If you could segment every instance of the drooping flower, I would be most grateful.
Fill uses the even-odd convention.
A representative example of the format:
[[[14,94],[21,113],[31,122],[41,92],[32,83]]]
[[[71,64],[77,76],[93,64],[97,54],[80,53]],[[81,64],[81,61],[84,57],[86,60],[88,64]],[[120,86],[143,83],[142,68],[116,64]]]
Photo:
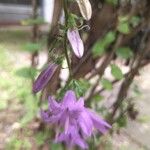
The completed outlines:
[[[68,29],[67,34],[67,36],[73,50],[73,51],[78,58],[81,58],[83,55],[84,51],[84,47],[83,42],[80,37],[78,30],[79,29]]]
[[[78,129],[74,126],[72,125],[70,125],[68,129],[68,132],[66,133],[64,132],[60,133],[60,134],[56,140],[56,142],[65,142],[67,146],[68,147],[72,147],[76,145],[80,146],[82,149],[87,149],[88,147],[87,143],[85,141],[81,136],[79,133]]]
[[[51,123],[57,125],[57,127],[62,128],[64,131],[62,133],[58,133],[58,136],[56,136],[56,141],[60,142],[62,141],[66,143],[66,144],[70,146],[77,145],[81,147],[83,149],[87,148],[87,145],[85,141],[86,139],[87,138],[91,136],[94,128],[98,129],[102,134],[106,133],[109,128],[111,128],[112,127],[94,112],[91,109],[84,107],[84,100],[85,99],[81,98],[77,100],[74,92],[70,90],[71,91],[67,91],[63,99],[60,103],[58,103],[51,97],[49,97],[49,109],[46,111],[41,111],[41,115],[44,121],[48,123]]]
[[[91,18],[92,14],[92,10],[91,5],[89,0],[76,0],[78,4],[80,11],[82,15],[85,20],[89,20]]]
[[[50,64],[47,66],[48,67],[44,69],[39,75],[35,81],[33,85],[33,92],[37,93],[38,92],[44,88],[47,84],[53,75],[55,71],[58,66],[57,65],[53,63],[54,64]]]

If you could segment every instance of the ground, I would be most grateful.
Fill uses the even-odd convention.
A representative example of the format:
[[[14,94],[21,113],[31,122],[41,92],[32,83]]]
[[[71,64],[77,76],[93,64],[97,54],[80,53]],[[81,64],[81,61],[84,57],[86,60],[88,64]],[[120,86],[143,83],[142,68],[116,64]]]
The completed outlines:
[[[25,42],[30,41],[30,28],[26,28],[23,32],[21,27],[18,30],[17,26],[15,29],[10,29],[8,30],[3,27],[0,31],[0,92],[1,90],[0,98],[0,150],[12,150],[10,149],[18,150],[22,147],[21,149],[33,149],[37,150],[37,145],[43,140],[44,136],[42,133],[36,134],[36,130],[39,124],[35,121],[31,123],[27,122],[33,119],[31,118],[36,114],[38,119],[38,108],[32,106],[36,103],[32,96],[30,96],[30,88],[31,82],[26,78],[22,78],[20,72],[19,74],[17,70],[22,67],[30,65],[30,54],[22,50]],[[108,137],[104,137],[104,143],[107,138],[108,146],[103,150],[150,150],[149,142],[150,138],[150,101],[150,76],[149,78],[150,70],[150,64],[140,71],[141,76],[137,77],[135,81],[139,87],[141,93],[137,99],[137,108],[139,111],[139,115],[136,121],[130,120],[128,122],[127,127],[122,129],[119,134],[115,134],[112,138]],[[31,137],[34,135],[36,138]]]

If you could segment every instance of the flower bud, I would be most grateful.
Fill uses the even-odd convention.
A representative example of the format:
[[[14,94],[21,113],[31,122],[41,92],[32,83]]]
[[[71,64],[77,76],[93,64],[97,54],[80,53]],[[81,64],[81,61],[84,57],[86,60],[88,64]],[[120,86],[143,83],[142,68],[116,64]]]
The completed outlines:
[[[53,75],[57,67],[57,65],[55,64],[49,64],[47,68],[43,70],[35,81],[33,85],[33,92],[37,93],[38,92],[44,88],[47,84]]]
[[[85,20],[89,20],[91,18],[92,14],[92,10],[91,5],[89,0],[76,0],[78,4],[80,11],[82,15]]]
[[[79,29],[68,29],[67,34],[68,39],[75,54],[78,58],[81,58],[83,55],[84,51],[84,47],[83,42],[80,37],[78,30]]]

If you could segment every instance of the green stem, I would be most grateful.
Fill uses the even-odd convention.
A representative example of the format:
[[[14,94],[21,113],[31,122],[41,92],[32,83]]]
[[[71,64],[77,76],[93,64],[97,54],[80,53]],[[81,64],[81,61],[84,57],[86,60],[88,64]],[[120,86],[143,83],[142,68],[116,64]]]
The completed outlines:
[[[67,35],[68,21],[68,12],[67,8],[68,4],[67,0],[63,0],[63,4],[65,16],[65,26],[66,30],[65,28],[64,41],[64,50],[67,63],[69,70],[70,77],[69,78],[72,76],[71,73],[72,75],[71,70],[71,66],[68,54],[67,49]]]

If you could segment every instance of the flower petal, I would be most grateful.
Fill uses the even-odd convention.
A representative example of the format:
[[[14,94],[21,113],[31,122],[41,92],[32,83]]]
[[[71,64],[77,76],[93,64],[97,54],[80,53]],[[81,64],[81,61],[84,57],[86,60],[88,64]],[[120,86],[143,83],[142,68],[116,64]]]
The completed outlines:
[[[50,112],[51,110],[53,114],[60,113],[58,112],[62,110],[61,109],[60,104],[55,101],[51,96],[48,97],[49,107],[48,107]]]
[[[56,115],[51,115],[50,112],[46,111],[48,112],[46,112],[42,110],[41,113],[41,118],[42,118],[44,122],[49,123],[53,123],[51,124],[58,123],[60,119],[62,116],[61,115],[63,114],[60,113]]]
[[[93,127],[93,124],[91,119],[89,115],[87,115],[89,114],[85,112],[87,111],[83,111],[82,114],[81,112],[78,120],[78,123],[80,127],[83,134],[84,135],[88,137],[91,136]]]
[[[87,111],[91,118],[93,122],[94,127],[98,129],[98,130],[104,134],[108,131],[109,127],[110,128],[112,127],[105,121],[95,113],[89,109],[87,109]]]
[[[74,91],[70,90],[68,91],[67,91],[63,99],[62,104],[63,107],[68,108],[73,107],[76,101],[76,97]]]
[[[81,138],[78,132],[78,128],[75,126],[70,125],[68,128],[68,131],[66,135],[65,131],[62,133],[57,137],[56,142],[64,142],[66,143],[68,147],[74,147],[72,146],[77,145],[79,146],[83,149],[87,149],[88,147],[88,146],[84,139]]]
[[[84,142],[86,141],[79,137],[75,139],[75,144],[77,144],[79,146],[83,149],[88,149],[88,146],[86,142]]]
[[[73,50],[75,54],[78,58],[81,58],[83,55],[84,51],[84,47],[83,42],[80,37],[79,33],[77,29],[69,29],[67,32],[67,36]]]
[[[37,93],[38,92],[44,88],[47,84],[53,75],[57,67],[57,65],[55,64],[49,64],[47,68],[42,71],[36,80],[33,85],[33,92]]]

